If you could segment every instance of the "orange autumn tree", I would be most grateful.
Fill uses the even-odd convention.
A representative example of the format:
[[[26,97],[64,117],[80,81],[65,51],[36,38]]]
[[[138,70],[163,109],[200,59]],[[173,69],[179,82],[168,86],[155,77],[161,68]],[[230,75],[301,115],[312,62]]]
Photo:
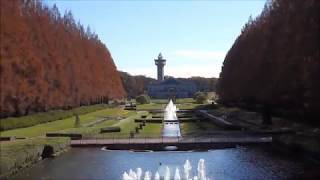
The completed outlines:
[[[1,8],[0,41],[1,39],[0,50],[1,60],[0,69],[0,79],[1,85],[0,98],[0,113],[1,117],[26,114],[33,112],[46,111],[52,109],[76,107],[83,104],[89,104],[101,102],[110,99],[121,99],[126,95],[122,85],[121,80],[109,51],[95,33],[91,32],[89,27],[85,29],[80,23],[75,22],[70,11],[61,16],[56,6],[50,8],[46,6],[39,1],[5,0],[0,1]]]
[[[320,123],[319,119],[320,99],[320,40],[320,1],[316,0],[298,1],[300,0],[268,0],[263,11],[260,16],[252,21],[251,17],[227,54],[225,58],[220,76],[218,87],[218,91],[222,102],[229,104],[239,104],[251,106],[255,104],[272,106],[274,113],[279,109],[279,113],[301,120],[308,121],[314,123]]]

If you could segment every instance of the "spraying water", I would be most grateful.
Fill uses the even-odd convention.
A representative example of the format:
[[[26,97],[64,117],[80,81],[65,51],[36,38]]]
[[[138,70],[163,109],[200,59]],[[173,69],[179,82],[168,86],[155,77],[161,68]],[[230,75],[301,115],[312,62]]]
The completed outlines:
[[[171,99],[165,109],[164,118],[163,135],[165,137],[174,137],[181,136],[180,129],[180,127],[178,119],[176,113],[177,109],[175,105],[173,103]]]
[[[129,177],[132,177],[132,179],[138,179],[137,176],[137,175],[134,171],[133,172],[131,168],[129,171]]]
[[[186,160],[184,166],[183,165],[185,177],[186,180],[189,180],[190,174],[190,170],[191,172],[192,167],[189,161],[190,160]]]
[[[151,176],[149,171],[146,171],[145,173],[144,180],[151,180]]]
[[[169,167],[166,167],[165,175],[164,176],[164,180],[170,180],[170,171]]]
[[[170,100],[165,109],[164,120],[177,120],[176,112],[177,108],[176,107],[173,103],[172,100]]]
[[[125,180],[131,180],[131,177],[127,174],[126,170],[123,174],[122,179]]]
[[[154,179],[155,180],[160,180],[160,176],[158,172],[156,172]]]
[[[137,180],[140,180],[142,176],[142,169],[141,168],[137,168],[136,172],[137,176]]]
[[[171,176],[170,169],[167,165],[164,174],[159,174],[160,171],[155,173],[153,180],[158,180],[162,179],[161,176],[165,180],[173,180],[171,179],[178,180],[184,179],[189,180],[209,180],[209,179],[206,175],[205,160],[201,158],[198,162],[197,170],[197,174],[196,176],[192,176],[192,172],[191,171],[192,167],[190,161],[186,160],[183,166],[184,171],[182,175],[180,175],[180,172],[178,167],[176,167],[174,176]],[[125,171],[122,176],[122,180],[152,180],[152,175],[150,171],[146,171],[143,179],[141,179],[142,172],[142,168],[137,168],[136,172],[131,169],[129,170],[129,174]]]
[[[181,180],[180,173],[178,168],[176,168],[174,179],[175,180]]]

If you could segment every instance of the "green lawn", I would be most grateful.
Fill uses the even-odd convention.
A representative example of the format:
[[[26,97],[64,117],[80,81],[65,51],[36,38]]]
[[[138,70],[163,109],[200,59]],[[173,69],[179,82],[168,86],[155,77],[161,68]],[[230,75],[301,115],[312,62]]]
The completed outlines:
[[[149,104],[138,104],[137,107],[138,111],[140,109],[148,109],[152,110],[153,109],[164,109],[166,105],[166,104],[151,103]]]
[[[144,111],[140,112],[130,111],[124,110],[121,108],[107,108],[100,110],[80,115],[80,124],[85,124],[91,122],[93,122],[106,116],[110,117],[114,117],[114,119],[108,120],[95,125],[92,127],[80,127],[76,128],[74,127],[75,117],[70,117],[50,122],[40,124],[29,127],[14,129],[13,130],[1,131],[0,137],[1,136],[32,137],[41,136],[48,132],[57,132],[76,133],[80,133],[84,135],[92,135],[94,136],[100,132],[100,128],[104,127],[113,126],[118,126],[121,128],[121,132],[117,133],[110,133],[113,135],[118,135],[125,134],[127,137],[130,133],[130,132],[135,130],[135,127],[139,125],[133,121],[135,118],[139,118],[143,115],[147,115],[147,118],[151,118],[152,115]],[[196,107],[200,104],[195,104],[193,98],[187,98],[185,99],[177,99],[177,107],[181,109],[191,109]],[[161,134],[162,125],[158,124],[148,124],[139,132],[142,134]],[[158,103],[152,103],[148,104],[138,105],[138,109],[164,109],[166,104],[161,104],[168,100],[152,100]],[[188,134],[201,130],[201,126],[194,124],[190,124],[182,126],[182,131]],[[117,117],[123,117],[123,120],[117,120],[116,116]],[[108,133],[102,135],[105,136],[109,136]],[[81,109],[84,111],[84,108]],[[94,108],[100,107],[100,106]]]
[[[182,136],[196,136],[203,135],[207,133],[209,133],[215,130],[219,130],[219,128],[217,126],[210,122],[189,122],[185,123],[181,123],[180,125],[181,131]]]
[[[0,166],[0,179],[5,175],[9,175],[9,173],[16,172],[21,168],[29,165],[37,161],[41,155],[44,147],[44,145],[48,145],[52,146],[55,152],[60,151],[67,147],[70,141],[69,138],[31,138],[33,139],[20,140],[5,142],[0,142],[0,151],[1,149],[0,157],[1,161]]]
[[[29,115],[18,117],[11,117],[3,119],[0,119],[0,131],[8,130],[12,129],[28,127],[43,123],[64,119],[74,116],[74,114],[79,114],[77,115],[85,114],[99,110],[109,108],[110,106],[111,105],[103,104],[97,104],[95,105],[83,106],[75,108],[68,110],[52,110],[47,112],[43,112]]]
[[[146,114],[148,113],[144,111],[140,111],[126,118],[121,120],[116,123],[112,124],[112,126],[117,126],[121,128],[120,132],[109,133],[105,133],[101,134],[97,133],[93,135],[94,137],[103,138],[127,138],[130,136],[130,132],[135,132],[135,127],[138,127],[139,123],[135,123],[133,119],[140,118],[142,114],[143,115],[149,115],[147,116],[151,118],[151,114]],[[146,123],[146,127],[145,125],[139,132],[139,134],[135,134],[135,137],[157,137],[161,136],[162,124],[163,123]]]
[[[162,129],[163,125],[162,123],[146,123],[146,127],[145,125],[142,130],[139,131],[139,135],[138,133],[135,137],[161,137],[162,133]]]
[[[166,99],[151,99],[151,103],[162,104],[167,104],[168,102],[168,100]]]
[[[198,107],[198,106],[202,104],[190,103],[183,103],[181,104],[177,104],[177,106],[176,104],[177,108],[182,109],[194,109]]]
[[[30,127],[11,130],[1,132],[1,136],[6,136],[27,137],[32,137],[44,135],[48,132],[52,132],[70,129],[70,131],[74,131],[76,132],[74,125],[75,117],[71,117],[64,119],[60,120],[41,124]],[[101,110],[79,116],[81,124],[82,124],[94,121],[97,119],[101,118],[104,116],[115,116],[113,117],[122,116],[127,116],[130,111],[123,110],[122,108],[109,108]],[[90,128],[79,128],[78,131],[82,131],[87,132],[85,131],[90,130]],[[103,122],[106,123],[111,124],[114,122]],[[103,125],[103,123],[99,125]]]
[[[179,99],[176,99],[176,103],[178,104],[183,103],[181,104],[186,103],[195,103],[195,100],[192,98],[183,98]]]
[[[130,136],[130,132],[135,130],[135,127],[138,126],[138,123],[135,123],[133,119],[140,118],[142,114],[146,114],[146,112],[134,112],[131,115],[117,122],[112,124],[111,126],[117,126],[121,128],[121,131],[119,132],[107,133],[99,134],[99,132],[91,135],[92,137],[103,138],[127,138]],[[97,130],[100,131],[101,126],[102,127],[107,127],[102,124],[98,126]]]
[[[119,133],[125,134],[129,134],[130,132],[130,131],[134,130],[137,124],[134,121],[134,119],[139,117],[142,116],[138,113],[134,115],[126,118],[127,119],[124,119],[113,125],[113,126],[117,126],[121,128],[121,132]]]

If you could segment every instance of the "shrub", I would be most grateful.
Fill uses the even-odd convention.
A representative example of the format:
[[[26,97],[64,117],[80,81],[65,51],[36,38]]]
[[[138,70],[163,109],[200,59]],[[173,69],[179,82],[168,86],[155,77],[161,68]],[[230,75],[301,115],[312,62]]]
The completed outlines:
[[[196,100],[197,98],[197,96],[202,95],[200,94],[204,93],[199,91],[197,92],[193,95],[193,99]]]
[[[78,114],[75,114],[75,118],[74,127],[78,128],[79,126],[80,128],[80,119]]]
[[[100,133],[107,133],[116,132],[120,132],[121,130],[121,128],[117,126],[113,126],[115,127],[108,127],[102,128],[100,129]]]
[[[198,92],[196,98],[195,96],[196,103],[201,104],[205,103],[207,101],[208,97],[206,93],[202,92],[199,93]]]
[[[136,102],[140,104],[149,104],[150,102],[150,97],[148,95],[144,94],[142,95],[140,95],[136,97]]]

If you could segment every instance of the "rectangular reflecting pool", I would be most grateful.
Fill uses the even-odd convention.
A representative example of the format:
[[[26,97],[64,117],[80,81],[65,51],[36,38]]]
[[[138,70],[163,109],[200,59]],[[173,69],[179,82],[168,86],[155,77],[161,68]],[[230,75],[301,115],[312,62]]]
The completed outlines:
[[[252,146],[248,147],[242,147],[212,150],[200,152],[193,152],[189,151],[185,152],[173,151],[149,152],[115,151],[103,150],[99,148],[72,148],[67,152],[55,158],[50,159],[46,159],[31,167],[22,171],[9,179],[55,179],[59,180],[64,179],[94,179],[115,180],[122,179],[122,174],[130,169],[136,170],[136,168],[141,168],[143,172],[148,171],[153,173],[166,166],[175,168],[177,167],[182,171],[181,165],[188,159],[192,165],[191,174],[195,175],[197,170],[196,165],[200,159],[205,159],[206,172],[207,176],[210,180],[241,179],[247,180],[254,179],[264,180],[275,179],[292,179],[302,173],[304,164],[297,159],[281,154],[281,155],[257,146]]]

